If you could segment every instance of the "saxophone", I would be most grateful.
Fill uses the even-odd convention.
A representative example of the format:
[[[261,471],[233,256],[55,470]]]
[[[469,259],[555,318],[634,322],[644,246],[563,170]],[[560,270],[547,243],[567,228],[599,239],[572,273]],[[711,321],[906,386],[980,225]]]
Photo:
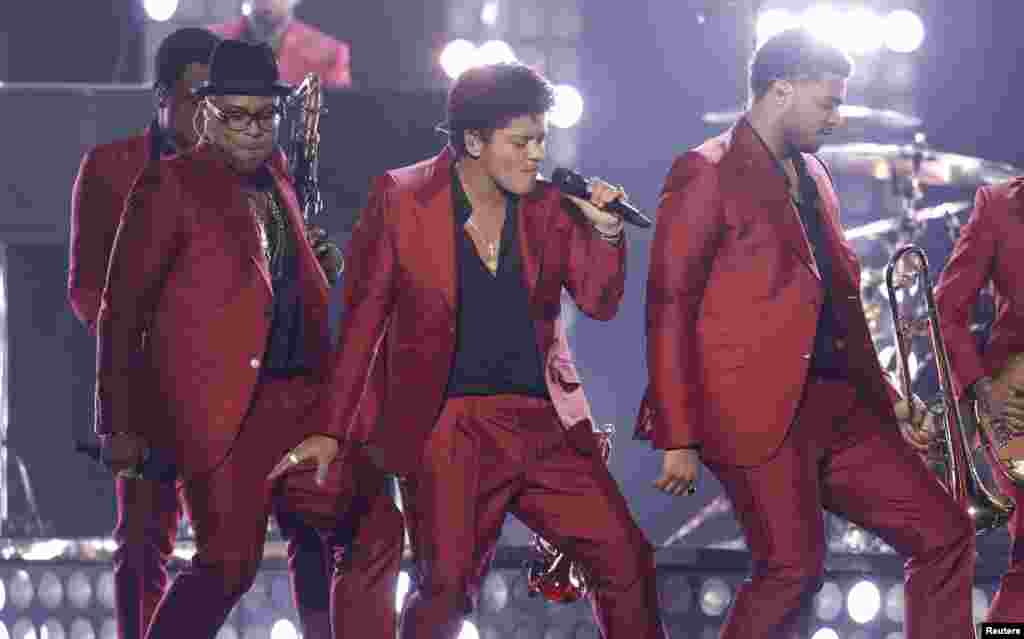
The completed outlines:
[[[288,163],[305,223],[323,211],[324,206],[318,181],[320,134],[319,130],[320,116],[327,111],[323,106],[323,93],[320,77],[316,74],[310,72],[288,98],[287,107],[300,109],[299,117],[292,120],[290,142],[288,149]]]
[[[588,595],[590,590],[590,578],[578,564],[570,559],[552,543],[538,534],[534,534],[531,546],[540,557],[530,562],[527,567],[527,578],[528,594],[532,596],[541,595],[545,600],[557,603],[572,603]],[[612,424],[607,424],[593,430],[603,459],[606,464],[610,456],[615,429]]]

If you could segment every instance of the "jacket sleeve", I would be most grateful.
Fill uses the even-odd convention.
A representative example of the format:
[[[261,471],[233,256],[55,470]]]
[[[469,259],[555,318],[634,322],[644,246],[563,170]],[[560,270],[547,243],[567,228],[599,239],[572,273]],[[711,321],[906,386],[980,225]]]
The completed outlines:
[[[581,311],[591,318],[599,320],[610,320],[617,314],[624,292],[625,280],[626,242],[625,237],[616,245],[601,238],[596,231],[580,214],[572,216],[573,220],[569,238],[569,255],[565,286]],[[559,195],[557,206],[572,206]]]
[[[725,222],[715,167],[697,152],[689,152],[676,160],[666,180],[657,210],[657,222],[651,249],[646,298],[646,350],[649,379],[650,426],[652,443],[655,448],[665,449],[701,445],[703,383],[697,341],[696,327],[699,311]]]
[[[331,64],[327,71],[325,82],[328,86],[336,88],[352,87],[352,81],[350,67],[350,49],[348,44],[344,42],[334,42],[334,53]]]
[[[356,419],[360,403],[366,391],[370,372],[394,307],[396,259],[393,229],[389,223],[392,179],[385,175],[377,179],[366,206],[350,238],[342,295],[344,308],[334,360],[331,366],[327,398],[315,415],[315,419],[323,419],[329,435],[345,442],[360,443],[366,442],[374,425],[369,419]]]
[[[150,322],[159,301],[165,279],[184,243],[184,216],[187,209],[173,178],[161,169],[162,161],[149,164],[137,178],[127,199],[124,214],[115,239],[97,325],[96,429],[98,433],[131,432],[145,436],[144,428],[145,399],[137,385],[146,364],[146,340]]]
[[[935,297],[940,319],[940,325],[947,348],[957,394],[962,394],[963,390],[988,373],[977,349],[976,342],[969,329],[973,307],[981,290],[991,276],[998,248],[998,235],[992,227],[991,209],[995,204],[989,187],[982,187],[977,191],[974,209],[967,224],[962,227],[960,235],[949,260],[944,268],[935,291]]]
[[[71,307],[76,316],[91,333],[95,334],[102,292],[107,272],[108,260],[124,202],[111,186],[101,171],[101,161],[93,150],[83,157],[73,188],[71,202],[69,269],[67,291]]]

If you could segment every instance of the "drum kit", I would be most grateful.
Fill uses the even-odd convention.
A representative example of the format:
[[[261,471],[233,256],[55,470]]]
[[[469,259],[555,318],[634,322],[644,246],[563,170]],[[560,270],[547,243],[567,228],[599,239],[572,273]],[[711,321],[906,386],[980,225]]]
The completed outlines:
[[[1024,171],[1009,164],[933,149],[919,130],[923,123],[919,117],[889,110],[846,104],[839,109],[844,120],[843,135],[848,140],[911,138],[910,143],[883,143],[852,141],[823,146],[817,153],[836,178],[841,201],[844,180],[865,183],[886,193],[882,214],[865,223],[845,228],[845,236],[853,245],[862,261],[861,293],[865,314],[883,369],[896,376],[899,364],[894,326],[890,315],[885,273],[887,264],[900,248],[913,243],[924,244],[937,253],[950,252],[972,208],[973,191],[981,186],[997,184],[1024,173]],[[826,524],[829,551],[852,553],[889,553],[893,550],[879,538],[853,524],[829,514]],[[924,365],[933,357],[926,330],[911,342],[909,371],[913,390],[924,398],[938,393],[937,381],[924,372],[935,369]],[[710,520],[732,512],[724,495],[719,497],[695,514],[664,542],[665,546],[689,543],[690,534]],[[704,122],[720,126],[732,125],[744,114],[741,110],[705,113]],[[975,317],[981,321],[971,329],[983,333],[992,305],[991,294],[982,294]],[[923,306],[923,292],[912,288],[902,291],[900,305]],[[928,244],[924,238],[933,229],[942,231],[941,247]],[[956,196],[936,204],[924,206],[930,192]],[[933,263],[941,269],[942,259]]]

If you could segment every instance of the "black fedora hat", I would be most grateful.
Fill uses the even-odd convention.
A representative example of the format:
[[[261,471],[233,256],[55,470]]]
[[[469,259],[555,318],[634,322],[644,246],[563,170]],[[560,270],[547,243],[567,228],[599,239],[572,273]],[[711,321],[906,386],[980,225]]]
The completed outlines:
[[[292,87],[279,81],[279,73],[273,51],[266,43],[253,43],[237,40],[223,40],[214,49],[210,59],[210,79],[195,90],[195,95],[202,97],[212,95],[234,95],[287,96],[293,91]]]

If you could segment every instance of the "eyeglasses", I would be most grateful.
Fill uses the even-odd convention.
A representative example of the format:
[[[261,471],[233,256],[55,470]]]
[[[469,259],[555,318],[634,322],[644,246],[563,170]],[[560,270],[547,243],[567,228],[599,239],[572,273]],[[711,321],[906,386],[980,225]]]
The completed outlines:
[[[265,132],[272,132],[279,122],[282,116],[280,108],[275,106],[264,110],[259,113],[253,113],[241,108],[220,109],[212,101],[207,99],[206,103],[215,118],[225,124],[228,129],[237,132],[242,132],[248,130],[254,121],[259,129]]]

